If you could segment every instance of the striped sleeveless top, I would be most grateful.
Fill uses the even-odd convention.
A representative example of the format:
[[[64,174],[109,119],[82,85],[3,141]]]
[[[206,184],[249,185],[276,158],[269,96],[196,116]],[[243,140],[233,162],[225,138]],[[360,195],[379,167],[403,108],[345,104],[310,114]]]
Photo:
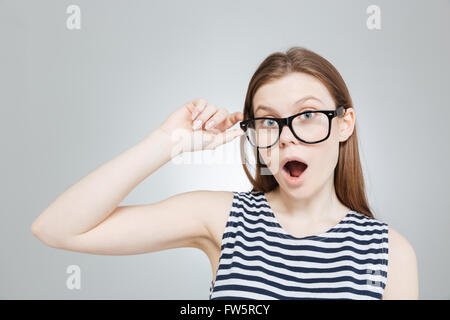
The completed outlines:
[[[253,299],[257,300],[278,299],[381,299],[386,284],[388,259],[388,224],[354,211],[349,211],[345,217],[334,227],[322,234],[299,238],[288,234],[278,222],[263,192],[259,191],[240,192],[234,191],[233,202],[222,238],[221,250],[215,283],[211,281],[209,299]]]

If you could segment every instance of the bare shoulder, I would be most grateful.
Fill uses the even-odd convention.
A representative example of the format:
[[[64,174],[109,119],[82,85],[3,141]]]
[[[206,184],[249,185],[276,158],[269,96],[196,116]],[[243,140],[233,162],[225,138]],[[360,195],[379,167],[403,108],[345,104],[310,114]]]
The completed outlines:
[[[389,226],[388,229],[389,246],[388,255],[388,262],[387,281],[383,296],[383,299],[418,299],[418,270],[416,253],[412,245],[401,233]]]

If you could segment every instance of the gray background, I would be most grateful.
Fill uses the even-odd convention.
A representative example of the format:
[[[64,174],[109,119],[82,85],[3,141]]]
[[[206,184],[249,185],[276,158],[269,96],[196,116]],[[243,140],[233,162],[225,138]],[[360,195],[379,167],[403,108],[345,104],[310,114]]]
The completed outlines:
[[[322,55],[335,65],[347,83],[355,105],[363,166],[369,200],[377,218],[387,222],[411,242],[418,257],[421,299],[450,298],[448,234],[450,199],[448,191],[450,119],[449,60],[450,1],[442,1],[124,1],[15,1],[0,1],[0,69],[1,215],[0,234],[1,252],[0,297],[10,299],[60,298],[65,299],[207,299],[212,272],[207,256],[198,249],[184,248],[131,256],[100,256],[60,250],[45,246],[30,233],[30,224],[55,197],[93,170],[137,143],[154,129],[174,110],[189,101],[199,97],[233,111],[241,111],[250,78],[261,61],[272,52],[285,50],[292,46],[304,46]],[[221,190],[246,190],[250,187],[236,152],[236,162],[231,164],[177,165],[169,163],[142,182],[123,200],[122,205],[152,203],[177,193],[198,189]],[[66,267],[73,264],[81,267],[81,290],[66,289]],[[68,31],[66,9],[72,3],[81,7],[81,30]],[[368,30],[366,9],[371,3],[381,7],[381,30]],[[238,145],[236,140],[225,147],[232,151]]]

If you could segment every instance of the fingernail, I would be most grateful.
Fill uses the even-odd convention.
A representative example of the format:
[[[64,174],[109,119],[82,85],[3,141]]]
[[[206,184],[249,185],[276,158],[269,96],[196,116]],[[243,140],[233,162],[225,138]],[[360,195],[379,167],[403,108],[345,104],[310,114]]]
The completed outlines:
[[[197,116],[199,112],[197,110],[193,113],[191,121],[192,120],[194,120],[196,116]]]
[[[205,129],[209,129],[213,127],[215,124],[215,122],[214,121],[210,121],[205,125]]]
[[[198,129],[201,125],[202,124],[202,120],[198,119],[194,121],[193,124],[193,128],[194,130]]]

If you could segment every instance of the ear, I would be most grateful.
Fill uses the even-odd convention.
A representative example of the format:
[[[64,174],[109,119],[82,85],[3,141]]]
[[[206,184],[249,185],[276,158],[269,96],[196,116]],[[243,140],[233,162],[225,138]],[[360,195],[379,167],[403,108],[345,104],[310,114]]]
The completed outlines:
[[[350,108],[345,109],[345,114],[341,117],[337,118],[339,119],[339,141],[341,142],[345,141],[352,135],[355,125],[355,116],[354,109],[350,107]]]

